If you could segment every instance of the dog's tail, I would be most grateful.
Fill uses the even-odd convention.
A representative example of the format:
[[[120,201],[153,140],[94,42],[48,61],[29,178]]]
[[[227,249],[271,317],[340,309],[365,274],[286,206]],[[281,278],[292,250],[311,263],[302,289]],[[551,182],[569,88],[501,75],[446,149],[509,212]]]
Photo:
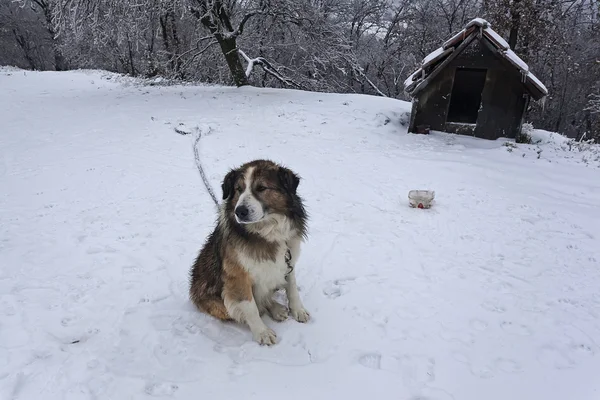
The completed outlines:
[[[207,177],[206,176],[200,157],[199,152],[199,144],[202,134],[201,130],[197,127],[197,135],[193,146],[195,162],[204,184],[208,192],[216,206],[219,207],[219,203]],[[209,133],[211,129],[209,126]]]

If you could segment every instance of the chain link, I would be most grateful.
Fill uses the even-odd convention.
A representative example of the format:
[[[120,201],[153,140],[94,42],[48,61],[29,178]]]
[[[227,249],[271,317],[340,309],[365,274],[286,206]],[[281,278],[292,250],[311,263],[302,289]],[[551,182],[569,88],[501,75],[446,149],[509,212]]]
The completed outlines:
[[[286,277],[292,272],[294,268],[292,264],[291,263],[292,256],[291,255],[291,251],[289,247],[288,247],[286,251],[285,257],[285,261],[288,268],[287,272],[286,273]]]

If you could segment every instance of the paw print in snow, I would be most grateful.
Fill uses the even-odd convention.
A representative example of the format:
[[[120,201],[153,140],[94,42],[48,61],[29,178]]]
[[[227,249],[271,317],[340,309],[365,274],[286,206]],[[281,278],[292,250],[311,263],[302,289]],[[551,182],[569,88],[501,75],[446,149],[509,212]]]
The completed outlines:
[[[162,383],[147,383],[144,390],[146,394],[155,397],[170,396],[174,394],[178,390],[178,386],[174,384]]]
[[[347,284],[354,281],[356,278],[352,277],[346,278],[338,279],[328,282],[326,286],[323,290],[323,293],[330,299],[334,299],[348,292]]]

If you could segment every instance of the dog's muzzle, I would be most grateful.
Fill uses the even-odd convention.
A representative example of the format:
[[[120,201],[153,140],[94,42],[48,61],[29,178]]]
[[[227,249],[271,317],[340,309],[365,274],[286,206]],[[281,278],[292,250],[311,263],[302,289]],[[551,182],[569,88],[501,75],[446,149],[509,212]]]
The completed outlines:
[[[234,212],[236,221],[240,224],[248,224],[255,223],[261,221],[264,217],[264,212],[261,210],[257,210],[244,204],[241,204],[235,208]]]
[[[246,223],[250,221],[248,219],[249,215],[249,211],[248,207],[244,205],[239,205],[241,206],[236,207],[235,212],[236,219],[241,223]]]
[[[241,224],[248,224],[258,222],[264,218],[264,210],[262,204],[252,195],[247,191],[241,195],[238,201],[234,210],[235,217],[237,222]]]

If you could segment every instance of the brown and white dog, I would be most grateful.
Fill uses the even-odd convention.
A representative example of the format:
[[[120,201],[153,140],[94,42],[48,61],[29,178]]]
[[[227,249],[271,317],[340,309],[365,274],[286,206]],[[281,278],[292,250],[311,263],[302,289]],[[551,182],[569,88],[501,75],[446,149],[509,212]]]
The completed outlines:
[[[294,268],[299,256],[301,243],[306,237],[307,216],[301,199],[296,192],[300,179],[293,171],[267,160],[255,160],[229,172],[222,183],[223,199],[216,227],[203,246],[191,270],[190,299],[202,311],[222,320],[234,320],[248,325],[256,341],[261,344],[271,345],[276,343],[276,333],[266,326],[260,316],[266,311],[276,321],[284,321],[289,313],[298,322],[306,322],[311,318],[301,302],[297,287]],[[286,290],[289,308],[273,300],[274,292],[282,288]]]

